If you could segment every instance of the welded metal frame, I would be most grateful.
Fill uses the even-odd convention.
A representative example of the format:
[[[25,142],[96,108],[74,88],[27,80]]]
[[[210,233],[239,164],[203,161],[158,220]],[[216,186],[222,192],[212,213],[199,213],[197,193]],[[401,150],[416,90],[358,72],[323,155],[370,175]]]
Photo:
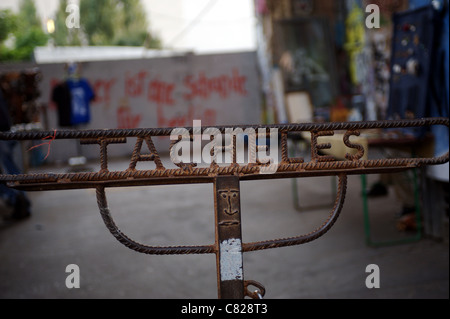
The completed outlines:
[[[357,136],[365,129],[395,129],[441,125],[448,126],[449,122],[448,118],[429,118],[425,119],[361,122],[292,124],[284,125],[215,127],[216,131],[224,133],[230,128],[252,129],[260,135],[268,135],[271,129],[275,129],[280,140],[281,161],[277,165],[276,171],[270,174],[260,173],[268,165],[258,162],[241,165],[236,162],[236,137],[230,145],[226,145],[221,148],[231,150],[233,162],[225,166],[220,166],[214,160],[208,167],[198,167],[193,163],[179,163],[176,168],[165,168],[151,137],[172,135],[174,128],[91,130],[68,130],[48,132],[0,132],[0,140],[79,139],[82,144],[98,144],[100,151],[100,170],[96,172],[55,173],[42,173],[11,175],[1,173],[0,181],[14,188],[31,191],[89,188],[96,189],[97,201],[101,216],[107,228],[118,241],[127,247],[141,253],[156,255],[189,254],[216,254],[217,268],[218,297],[228,299],[256,298],[264,296],[265,289],[259,282],[244,280],[243,253],[253,251],[304,244],[322,236],[334,225],[342,209],[345,199],[348,175],[355,175],[394,172],[431,165],[442,164],[448,162],[448,153],[440,157],[428,158],[362,159],[365,151],[362,145],[352,143],[349,138],[353,135]],[[215,228],[215,240],[214,244],[195,246],[151,246],[138,243],[121,232],[113,220],[107,203],[106,188],[115,187],[176,184],[191,184],[193,183],[212,183],[214,191]],[[294,178],[311,176],[338,176],[338,187],[334,205],[328,217],[320,227],[305,235],[250,243],[242,243],[240,196],[240,181],[265,179]],[[110,171],[108,167],[108,144],[125,143],[127,138],[137,138],[131,157],[129,167],[122,171]],[[322,136],[332,136],[335,131],[344,131],[343,141],[346,146],[357,151],[354,155],[347,154],[345,160],[340,160],[328,155],[322,155],[320,151],[331,147],[330,143],[319,143],[318,138]],[[302,132],[311,132],[311,160],[306,162],[304,158],[289,158],[288,143],[289,134],[298,134]],[[140,161],[153,161],[156,168],[149,170],[138,170],[135,165]],[[249,151],[260,150],[263,146],[255,144],[255,139],[249,139]],[[147,148],[146,155],[141,152],[145,141]],[[194,128],[185,128],[192,137]],[[251,285],[257,290],[249,290]],[[202,133],[207,128],[201,128]]]

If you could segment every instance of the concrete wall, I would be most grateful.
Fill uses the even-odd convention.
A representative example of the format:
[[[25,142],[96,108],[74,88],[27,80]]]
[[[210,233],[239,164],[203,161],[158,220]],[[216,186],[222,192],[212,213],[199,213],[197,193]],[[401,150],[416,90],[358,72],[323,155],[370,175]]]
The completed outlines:
[[[209,55],[190,55],[134,60],[87,62],[81,64],[81,76],[89,81],[95,92],[96,98],[91,105],[91,123],[76,129],[103,129],[148,127],[179,127],[192,126],[193,119],[202,120],[202,125],[261,124],[261,105],[260,86],[255,52],[234,53]],[[58,126],[56,105],[51,101],[51,93],[55,85],[65,79],[65,64],[40,64],[43,77],[41,83],[41,102],[48,104],[48,129],[63,129]],[[66,161],[68,157],[77,155],[77,146],[69,142],[55,141],[48,160],[52,162],[57,161]],[[121,156],[131,154],[133,144],[111,146],[108,153],[113,156]],[[89,146],[89,151],[82,154],[87,157],[98,157],[98,151]],[[168,144],[163,146],[161,152],[168,151]],[[155,143],[157,147],[162,144],[158,139]]]

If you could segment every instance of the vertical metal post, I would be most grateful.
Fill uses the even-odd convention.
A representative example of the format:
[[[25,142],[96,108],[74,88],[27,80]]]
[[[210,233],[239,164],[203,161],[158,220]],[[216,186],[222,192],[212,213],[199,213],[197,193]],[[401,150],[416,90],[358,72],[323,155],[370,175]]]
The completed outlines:
[[[365,240],[367,245],[372,245],[371,237],[371,233],[370,220],[368,203],[367,184],[367,177],[364,173],[360,176],[361,180],[361,192],[363,204],[364,224],[365,236]]]
[[[216,227],[216,243],[217,247],[216,256],[217,267],[218,297],[221,299],[244,299],[244,293],[243,263],[242,244],[241,224],[240,201],[240,195],[239,178],[236,176],[222,176],[216,178],[214,182],[215,209]]]

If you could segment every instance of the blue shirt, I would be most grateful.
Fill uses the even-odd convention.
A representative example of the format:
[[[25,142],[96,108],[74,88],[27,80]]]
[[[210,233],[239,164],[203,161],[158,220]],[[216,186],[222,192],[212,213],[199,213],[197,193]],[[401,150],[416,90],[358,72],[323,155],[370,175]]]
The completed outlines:
[[[71,125],[85,124],[90,122],[90,102],[94,97],[94,93],[90,85],[87,80],[81,78],[77,80],[71,79],[67,80],[67,84],[69,88],[71,95]]]

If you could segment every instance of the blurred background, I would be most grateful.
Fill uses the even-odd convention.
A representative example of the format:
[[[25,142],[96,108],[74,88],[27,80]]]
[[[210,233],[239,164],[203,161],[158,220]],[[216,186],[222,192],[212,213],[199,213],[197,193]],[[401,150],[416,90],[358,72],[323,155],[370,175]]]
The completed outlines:
[[[43,130],[160,127],[187,127],[199,119],[204,126],[316,122],[369,121],[431,117],[448,117],[449,5],[447,0],[126,0],[0,0],[0,72],[1,130],[14,132]],[[351,194],[337,230],[305,248],[284,248],[279,252],[263,252],[260,257],[246,257],[244,266],[274,287],[267,295],[274,298],[427,298],[448,298],[448,163],[395,175],[387,174],[350,178]],[[136,297],[153,298],[215,297],[215,264],[191,259],[192,267],[170,263],[172,257],[150,257],[158,263],[151,267],[145,256],[114,246],[107,233],[102,239],[98,232],[106,232],[97,215],[93,193],[87,190],[25,193],[12,191],[2,184],[0,206],[3,223],[0,229],[0,298]],[[244,240],[247,232],[275,236],[297,235],[291,225],[319,225],[327,210],[316,205],[333,194],[334,181],[327,178],[318,178],[306,183],[301,179],[243,188]],[[134,212],[136,221],[123,217],[123,222],[147,239],[165,242],[181,212],[199,210],[176,233],[187,233],[173,242],[213,240],[213,221],[205,224],[213,210],[211,190],[187,186],[163,202],[165,190],[148,187],[141,189],[114,190],[114,200],[123,214]],[[42,146],[40,141],[1,144],[2,161],[0,167],[2,174],[98,170],[98,148],[79,145],[76,140],[56,141]],[[448,127],[437,126],[423,130],[372,130],[361,135],[367,158],[426,157],[440,156],[448,152]],[[374,293],[365,288],[364,282],[344,270],[348,267],[358,268],[364,278],[364,268],[376,256],[389,270],[391,285]],[[66,275],[57,271],[72,259],[87,273],[88,288],[71,295],[61,280]],[[107,153],[119,170],[127,168],[134,142],[110,146]],[[151,218],[161,222],[156,235],[149,229],[136,227],[148,220],[145,203],[137,204],[139,198],[155,202],[159,212]],[[101,271],[108,262],[100,260],[97,251],[115,249],[111,256],[121,256],[109,274]],[[307,282],[308,290],[295,287],[290,291],[283,289],[291,283],[283,274],[290,271]],[[291,141],[294,151],[308,158],[308,138]],[[155,147],[170,167],[167,142],[155,140]],[[199,224],[212,228],[201,239],[187,235],[199,231]],[[339,158],[341,141],[330,140],[332,155]],[[128,275],[129,260],[135,260],[134,271],[144,271],[135,277]],[[297,251],[308,257],[297,266],[295,255]],[[46,271],[27,270],[29,262]],[[312,270],[314,262],[321,269],[322,277]],[[322,260],[331,255],[340,265]],[[198,194],[206,194],[206,201],[196,202]],[[120,207],[121,202],[135,201],[133,205]],[[212,281],[206,282],[202,272],[210,274]],[[157,288],[170,281],[171,289]],[[92,238],[99,247],[87,247]],[[127,274],[127,279],[113,280],[121,274]],[[189,292],[194,280],[195,296]],[[281,259],[286,261],[280,268],[276,265]],[[421,256],[429,254],[426,265]],[[180,203],[171,200],[181,196]],[[282,210],[289,216],[278,216]],[[23,279],[27,271],[31,278]]]

